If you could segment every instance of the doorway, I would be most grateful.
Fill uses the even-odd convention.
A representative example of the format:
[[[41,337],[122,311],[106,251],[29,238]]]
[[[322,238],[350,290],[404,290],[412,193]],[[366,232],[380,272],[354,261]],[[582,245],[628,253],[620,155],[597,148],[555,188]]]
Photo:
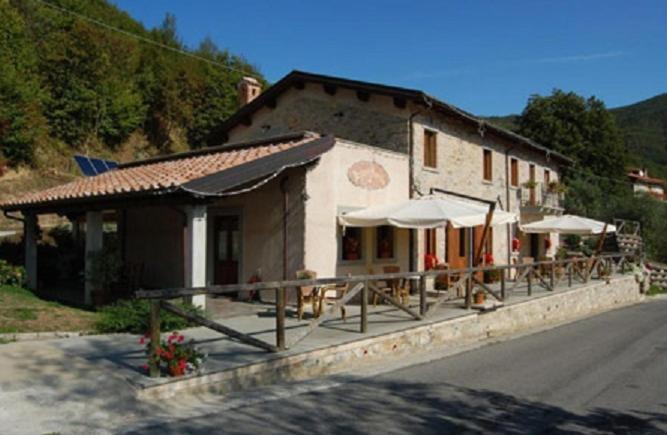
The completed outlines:
[[[218,285],[235,284],[239,283],[239,275],[240,257],[242,250],[242,241],[240,227],[240,217],[237,215],[223,215],[214,217],[214,284]]]

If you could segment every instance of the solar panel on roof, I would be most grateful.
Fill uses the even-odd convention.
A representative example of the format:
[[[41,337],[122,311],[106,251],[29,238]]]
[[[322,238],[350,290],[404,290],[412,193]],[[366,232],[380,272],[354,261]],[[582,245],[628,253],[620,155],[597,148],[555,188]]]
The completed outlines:
[[[92,176],[97,175],[97,172],[91,163],[89,158],[86,156],[75,155],[74,158],[80,169],[85,176]]]
[[[118,168],[118,163],[114,161],[95,158],[79,155],[75,155],[74,158],[84,176],[93,176]]]

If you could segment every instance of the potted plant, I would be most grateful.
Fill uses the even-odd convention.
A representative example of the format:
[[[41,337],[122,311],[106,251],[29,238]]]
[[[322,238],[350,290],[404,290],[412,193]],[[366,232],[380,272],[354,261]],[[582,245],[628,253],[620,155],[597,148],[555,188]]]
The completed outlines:
[[[558,181],[553,181],[548,184],[548,191],[551,193],[561,194],[566,192],[567,189],[566,186]]]
[[[483,305],[485,301],[485,293],[481,290],[477,290],[474,294],[474,304],[477,305]]]
[[[161,340],[155,355],[151,355],[150,351],[151,345],[150,341],[146,335],[139,340],[140,344],[145,345],[145,349],[149,362],[142,367],[146,370],[150,369],[148,368],[152,358],[161,371],[165,371],[169,376],[178,377],[193,373],[200,369],[207,356],[196,348],[192,339],[186,342],[184,336],[175,331],[165,340]]]
[[[494,270],[485,270],[484,273],[484,282],[487,283],[494,283],[500,280],[500,274],[502,273],[501,271],[497,269],[492,269]]]
[[[533,180],[529,180],[523,183],[523,187],[529,189],[533,189],[537,187],[537,182]]]

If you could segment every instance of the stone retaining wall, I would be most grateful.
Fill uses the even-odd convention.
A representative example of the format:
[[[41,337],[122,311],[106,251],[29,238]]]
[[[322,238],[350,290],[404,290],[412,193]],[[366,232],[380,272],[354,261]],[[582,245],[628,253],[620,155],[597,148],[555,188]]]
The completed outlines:
[[[640,302],[643,298],[633,276],[625,276],[614,280],[609,284],[603,282],[593,283],[589,286],[558,292],[533,299],[504,306],[493,311],[482,313],[474,312],[454,319],[429,323],[420,323],[400,331],[366,338],[348,343],[293,355],[280,356],[272,360],[188,379],[178,380],[137,389],[137,393],[140,398],[173,396],[179,392],[209,390],[223,393],[283,381],[304,379],[349,370],[359,364],[365,364],[393,356],[427,350],[441,346],[466,343],[519,332],[578,319],[615,308]]]

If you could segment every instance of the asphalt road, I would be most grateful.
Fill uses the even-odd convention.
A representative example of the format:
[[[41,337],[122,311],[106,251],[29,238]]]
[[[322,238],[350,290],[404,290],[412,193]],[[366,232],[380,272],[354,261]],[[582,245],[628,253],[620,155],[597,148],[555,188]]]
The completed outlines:
[[[346,382],[327,390],[302,394],[196,418],[174,421],[142,430],[141,433],[251,433],[255,434],[296,433],[412,433],[667,433],[667,299],[625,308],[540,333],[483,347],[475,350],[370,378]]]

